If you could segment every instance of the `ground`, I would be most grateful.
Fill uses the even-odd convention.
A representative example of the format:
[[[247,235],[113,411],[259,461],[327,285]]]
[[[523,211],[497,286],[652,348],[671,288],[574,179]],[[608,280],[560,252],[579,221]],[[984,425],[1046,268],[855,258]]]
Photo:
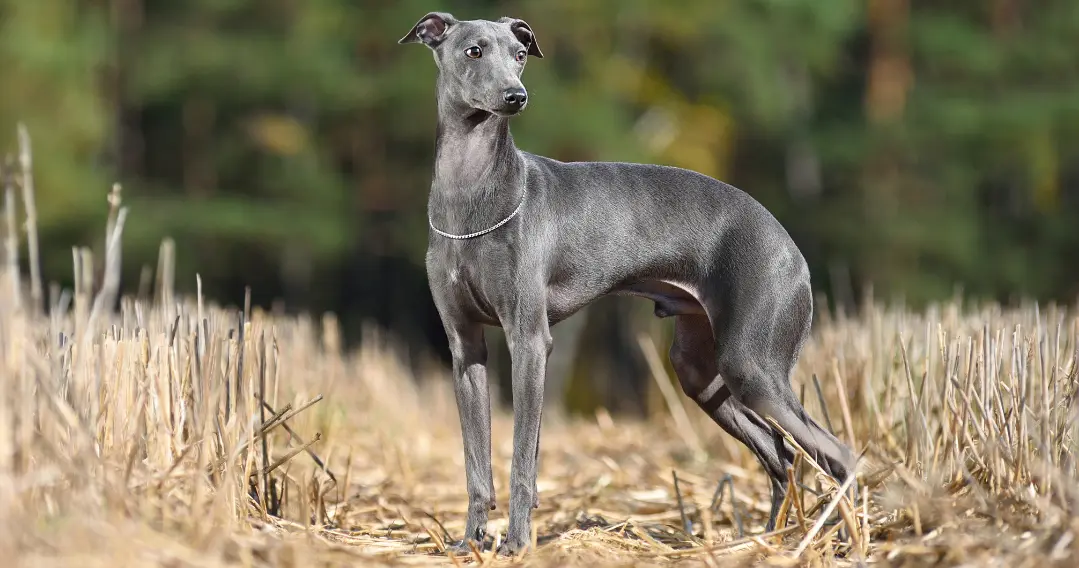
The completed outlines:
[[[446,369],[435,367],[415,377],[386,344],[372,338],[355,350],[342,350],[333,318],[273,317],[256,309],[246,315],[193,301],[169,309],[149,300],[138,307],[129,299],[117,316],[91,315],[91,297],[77,294],[70,313],[50,318],[2,299],[3,393],[0,402],[0,504],[6,524],[0,532],[0,552],[20,566],[301,566],[518,564],[527,566],[790,565],[1074,565],[1076,520],[1074,394],[1079,319],[1072,310],[945,306],[918,314],[871,305],[855,318],[821,318],[791,380],[810,413],[865,455],[860,494],[837,499],[834,485],[803,459],[781,533],[762,536],[768,507],[767,481],[747,450],[719,430],[678,391],[670,389],[649,418],[632,420],[600,411],[588,416],[552,417],[544,424],[539,475],[540,507],[534,514],[537,549],[517,559],[496,558],[487,550],[452,559],[443,552],[447,540],[462,537],[466,501],[458,419]],[[498,509],[491,513],[490,533],[504,534],[512,423],[506,409],[495,409],[493,432]],[[723,478],[731,481],[721,500],[712,508],[717,486]],[[830,523],[819,523],[821,509],[831,510]],[[90,325],[101,333],[78,335]]]

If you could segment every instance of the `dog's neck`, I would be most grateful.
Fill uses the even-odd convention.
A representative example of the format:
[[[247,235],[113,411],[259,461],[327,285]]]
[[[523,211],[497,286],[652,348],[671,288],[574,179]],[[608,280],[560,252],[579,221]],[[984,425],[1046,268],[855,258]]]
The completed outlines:
[[[523,195],[522,185],[523,159],[515,146],[509,130],[509,119],[473,109],[464,108],[439,98],[434,175],[429,200],[429,210],[432,219],[441,230],[454,233],[464,233],[482,230],[504,218],[517,207]]]

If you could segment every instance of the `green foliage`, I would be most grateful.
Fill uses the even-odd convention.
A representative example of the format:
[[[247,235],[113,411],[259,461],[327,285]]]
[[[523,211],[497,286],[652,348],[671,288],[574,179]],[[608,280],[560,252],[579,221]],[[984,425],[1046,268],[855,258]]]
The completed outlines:
[[[98,66],[105,61],[109,46],[106,22],[98,11],[83,9],[72,2],[23,2],[19,0],[1,0],[0,5],[0,117],[0,147],[14,153],[16,149],[16,124],[21,121],[26,124],[33,138],[37,190],[38,222],[48,245],[52,245],[46,268],[49,274],[58,275],[61,270],[71,271],[71,254],[53,239],[78,235],[80,241],[93,242],[99,238],[89,232],[103,226],[110,173],[100,168],[97,158],[108,138],[109,124],[108,109],[98,91]]]
[[[14,122],[24,120],[34,136],[39,207],[46,277],[69,282],[70,242],[98,243],[109,183],[120,180],[131,211],[127,242],[128,275],[153,262],[161,237],[177,238],[181,284],[188,288],[196,263],[210,289],[238,299],[240,280],[299,304],[359,314],[375,313],[378,300],[342,300],[358,278],[393,286],[395,276],[350,273],[354,259],[407,258],[422,278],[426,197],[433,147],[435,66],[425,48],[395,43],[421,15],[443,9],[463,18],[524,17],[535,29],[547,58],[530,62],[525,78],[534,102],[513,128],[520,147],[566,160],[600,159],[662,162],[696,169],[743,187],[772,209],[802,245],[813,269],[815,285],[830,294],[871,281],[885,295],[903,294],[916,303],[942,298],[960,283],[972,294],[1006,299],[1015,294],[1067,299],[1079,291],[1079,269],[1065,261],[1078,253],[1079,169],[1079,4],[1072,2],[916,3],[908,14],[898,2],[784,0],[658,2],[643,0],[552,0],[542,3],[482,1],[272,0],[113,0],[109,2],[0,0],[0,127],[14,146]],[[899,97],[895,118],[876,121],[870,98],[877,86]],[[791,155],[800,155],[820,171],[819,185],[792,167]],[[900,6],[874,27],[872,7]],[[896,59],[874,76],[884,44]],[[391,308],[423,318],[414,304]]]

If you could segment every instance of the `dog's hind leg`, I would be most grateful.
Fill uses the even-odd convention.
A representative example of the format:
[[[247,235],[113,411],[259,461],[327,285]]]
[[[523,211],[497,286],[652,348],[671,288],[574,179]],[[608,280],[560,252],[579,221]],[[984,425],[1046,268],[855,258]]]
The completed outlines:
[[[734,398],[718,373],[715,343],[712,328],[707,317],[702,315],[680,315],[675,318],[675,338],[670,351],[670,358],[684,392],[726,432],[749,448],[755,455],[770,479],[772,504],[766,532],[774,529],[781,504],[785,494],[786,470],[793,462],[793,451],[772,427]]]
[[[790,376],[802,346],[808,337],[812,316],[812,298],[808,281],[752,282],[747,278],[739,292],[731,294],[720,310],[727,317],[713,320],[719,353],[717,358],[718,369],[733,397],[764,419],[772,418],[832,477],[842,484],[855,465],[854,453],[808,415],[790,385]]]

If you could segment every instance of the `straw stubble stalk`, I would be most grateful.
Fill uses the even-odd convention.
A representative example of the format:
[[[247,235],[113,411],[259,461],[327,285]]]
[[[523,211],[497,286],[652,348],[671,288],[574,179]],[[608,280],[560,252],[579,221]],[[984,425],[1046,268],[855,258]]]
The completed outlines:
[[[5,260],[5,285],[10,296],[10,306],[18,311],[22,307],[20,271],[19,264],[15,193],[12,158],[8,157],[0,170],[4,194],[4,216],[6,232],[4,240]]]
[[[638,338],[638,343],[645,356],[652,375],[664,398],[676,426],[677,431],[684,440],[687,446],[698,456],[706,455],[699,436],[693,426],[683,405],[673,387],[669,377],[663,368],[654,341],[642,333]]]
[[[18,123],[17,128],[22,194],[26,220],[25,224],[27,236],[29,270],[30,276],[30,293],[32,310],[36,313],[42,309],[43,291],[40,269],[40,256],[38,238],[37,215],[33,168],[31,141],[29,133],[24,124]]]

